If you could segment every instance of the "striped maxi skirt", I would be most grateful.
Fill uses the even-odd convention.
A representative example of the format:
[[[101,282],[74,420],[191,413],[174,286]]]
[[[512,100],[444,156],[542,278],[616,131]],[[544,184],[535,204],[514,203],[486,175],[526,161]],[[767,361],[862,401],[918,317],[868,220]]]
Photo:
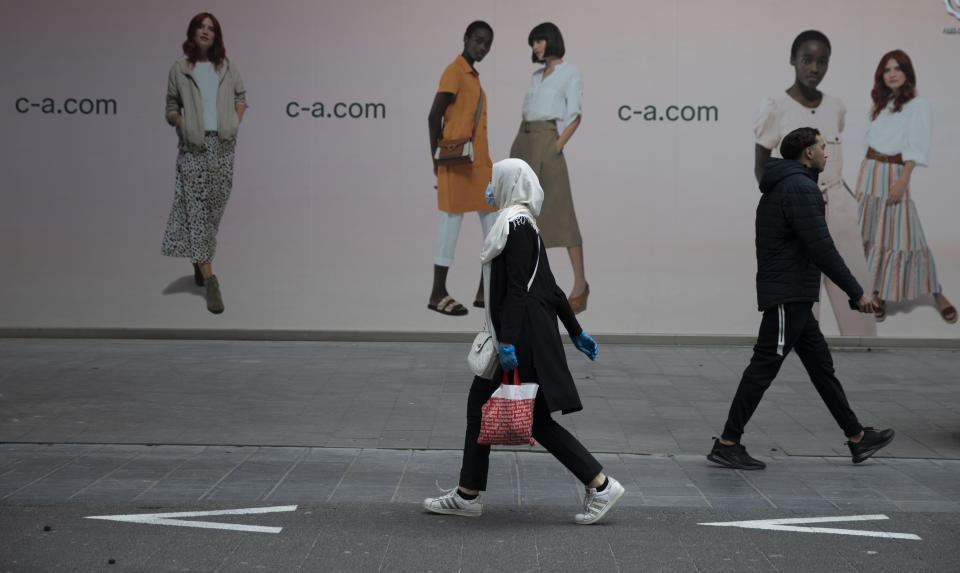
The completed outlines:
[[[887,205],[886,201],[890,188],[898,179],[903,169],[902,164],[884,162],[865,158],[861,165],[857,186],[857,196],[859,203],[859,223],[867,261],[868,273],[872,281],[872,292],[879,292],[879,297],[884,300],[894,301],[915,299],[924,294],[940,293],[940,286],[936,272],[934,260],[923,233],[915,204],[912,200],[909,185],[899,203]]]

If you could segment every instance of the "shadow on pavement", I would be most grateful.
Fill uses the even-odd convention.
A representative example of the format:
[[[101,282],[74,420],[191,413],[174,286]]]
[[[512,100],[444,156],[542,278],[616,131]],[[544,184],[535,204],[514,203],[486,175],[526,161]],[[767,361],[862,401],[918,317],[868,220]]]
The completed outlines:
[[[162,292],[162,294],[166,295],[182,293],[193,294],[199,296],[204,296],[204,287],[197,286],[194,281],[193,275],[188,275],[179,278],[171,282]]]

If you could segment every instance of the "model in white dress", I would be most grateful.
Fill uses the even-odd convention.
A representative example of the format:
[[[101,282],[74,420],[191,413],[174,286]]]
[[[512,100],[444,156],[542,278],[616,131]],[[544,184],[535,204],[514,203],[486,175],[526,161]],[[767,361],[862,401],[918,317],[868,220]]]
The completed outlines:
[[[795,82],[785,93],[764,100],[762,110],[755,124],[756,158],[755,173],[759,182],[763,169],[763,165],[772,155],[779,157],[778,147],[782,138],[795,129],[802,127],[817,128],[826,143],[827,164],[818,181],[826,204],[826,218],[829,230],[838,251],[855,277],[866,291],[869,277],[857,220],[859,203],[842,179],[842,138],[846,109],[841,99],[820,92],[818,87],[828,69],[831,47],[826,37],[821,32],[807,31],[797,36],[791,50],[791,64],[795,69]],[[836,318],[840,334],[847,336],[876,336],[876,325],[873,317],[850,309],[847,294],[824,275],[823,284]]]

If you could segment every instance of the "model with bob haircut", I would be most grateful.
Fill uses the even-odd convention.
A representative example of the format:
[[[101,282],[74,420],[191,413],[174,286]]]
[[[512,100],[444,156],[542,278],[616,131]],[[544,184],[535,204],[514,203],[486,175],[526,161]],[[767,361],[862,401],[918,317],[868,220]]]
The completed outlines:
[[[205,287],[207,309],[214,314],[222,313],[224,309],[218,278],[212,273],[212,261],[215,253],[217,232],[232,186],[236,138],[246,107],[246,92],[238,68],[226,55],[220,23],[213,14],[202,12],[191,18],[182,47],[183,57],[175,62],[169,71],[166,98],[166,121],[176,129],[179,151],[177,156],[174,200],[163,238],[161,253],[166,256],[191,258],[196,285]]]
[[[762,178],[765,163],[773,155],[777,155],[777,147],[786,134],[801,127],[813,127],[819,130],[827,146],[827,164],[817,180],[825,203],[825,216],[828,228],[839,252],[860,284],[868,284],[868,272],[858,225],[858,203],[842,178],[843,161],[842,146],[846,109],[843,100],[820,91],[819,87],[828,70],[832,51],[829,39],[819,30],[805,30],[796,36],[791,45],[789,61],[794,71],[794,83],[778,95],[763,100],[762,109],[755,123],[755,173],[758,184]],[[876,336],[876,322],[870,314],[865,314],[849,309],[847,301],[847,294],[827,276],[822,275],[823,285],[838,326],[839,334],[846,336]],[[814,304],[814,316],[819,319],[819,304]]]
[[[511,157],[523,159],[536,173],[544,189],[545,199],[538,222],[545,247],[566,247],[573,269],[574,283],[567,300],[576,314],[586,310],[590,287],[585,278],[583,244],[573,202],[568,172],[563,150],[581,123],[582,81],[578,70],[564,61],[565,45],[559,28],[549,21],[535,26],[528,35],[532,61],[544,66],[534,71],[523,102],[521,126],[510,150]]]
[[[932,132],[932,113],[930,103],[918,96],[916,75],[910,57],[901,50],[893,50],[883,55],[875,71],[871,97],[873,104],[866,133],[867,153],[862,163],[857,185],[860,230],[872,280],[870,284],[876,307],[876,319],[881,322],[886,316],[885,301],[913,300],[924,294],[932,294],[941,317],[950,324],[957,322],[957,311],[943,294],[938,280],[933,256],[925,238],[910,188],[910,179],[915,166],[927,166]]]

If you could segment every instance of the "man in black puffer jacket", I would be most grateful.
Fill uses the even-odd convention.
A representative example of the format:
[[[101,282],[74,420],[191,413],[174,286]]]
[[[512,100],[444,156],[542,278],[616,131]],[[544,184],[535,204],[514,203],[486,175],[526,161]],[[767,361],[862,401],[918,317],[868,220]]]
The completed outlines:
[[[800,127],[783,138],[780,149],[783,159],[771,159],[765,165],[759,188],[763,194],[756,210],[757,297],[763,316],[751,362],[744,372],[729,412],[722,436],[715,443],[707,459],[723,466],[738,469],[764,469],[766,464],[751,457],[739,442],[746,425],[790,350],[795,349],[818,392],[847,438],[854,463],[860,463],[891,442],[895,432],[891,429],[879,431],[862,427],[849,405],[842,387],[834,372],[831,354],[812,311],[812,305],[819,299],[821,271],[848,294],[851,307],[865,313],[875,312],[872,301],[857,282],[839,254],[829,233],[825,219],[825,205],[816,179],[826,164],[825,144],[817,129]]]

